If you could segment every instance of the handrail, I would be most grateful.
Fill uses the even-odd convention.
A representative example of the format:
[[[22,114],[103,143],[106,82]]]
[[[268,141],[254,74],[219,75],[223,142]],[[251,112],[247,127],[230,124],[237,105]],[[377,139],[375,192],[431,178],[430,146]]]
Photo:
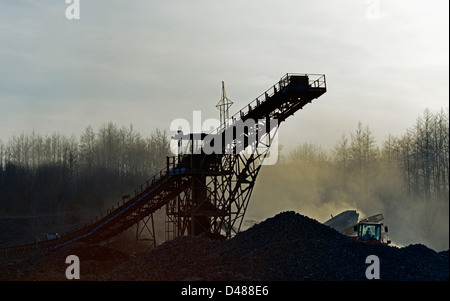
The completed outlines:
[[[4,247],[0,248],[0,252],[5,253],[9,253],[8,251],[15,249],[16,250],[25,250],[42,248],[43,249],[50,249],[58,247],[79,239],[83,237],[88,236],[89,230],[93,231],[118,216],[121,211],[130,203],[134,200],[134,204],[142,198],[135,199],[145,191],[156,184],[160,180],[166,176],[171,176],[168,166],[166,166],[153,175],[154,176],[147,180],[139,188],[134,190],[135,195],[127,201],[123,199],[114,204],[110,207],[102,211],[99,215],[95,216],[95,220],[91,219],[91,221],[71,231],[63,233],[60,237],[49,240],[38,241],[31,243],[15,246]],[[179,162],[179,158],[175,156],[172,166],[177,166]],[[55,245],[56,241],[61,243]],[[151,204],[156,204],[156,201]],[[157,185],[154,189],[158,187]]]
[[[247,114],[252,110],[259,106],[276,93],[286,87],[289,83],[290,77],[295,76],[308,76],[308,81],[309,87],[314,88],[326,88],[325,74],[318,74],[296,73],[286,73],[278,82],[269,88],[256,98],[234,114],[224,123],[223,123],[217,128],[209,132],[208,135],[213,133],[220,134],[230,125],[229,121],[231,120],[231,124],[233,124]],[[251,105],[256,103],[256,107]]]
[[[127,203],[152,186],[159,180],[165,176],[169,174],[166,166],[156,173],[149,179],[145,181],[145,189],[142,188],[144,184],[140,185],[140,193],[136,188],[134,191],[134,196],[129,195],[130,197],[126,203],[124,198],[111,206],[111,207],[107,208],[100,212],[100,214],[95,217],[95,221],[92,220],[84,225],[72,231],[65,233],[64,236],[69,235],[76,232],[89,226],[94,225],[105,217],[112,213],[119,208]],[[115,204],[117,206],[115,209]]]

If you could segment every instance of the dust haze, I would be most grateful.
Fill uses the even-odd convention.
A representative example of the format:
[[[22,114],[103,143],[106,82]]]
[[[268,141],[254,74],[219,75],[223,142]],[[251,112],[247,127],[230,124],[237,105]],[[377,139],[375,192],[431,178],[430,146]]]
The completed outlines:
[[[403,246],[420,242],[437,251],[448,250],[449,241],[448,143],[448,111],[433,113],[426,109],[423,115],[417,119],[417,123],[405,131],[405,135],[400,137],[389,136],[378,146],[368,125],[358,124],[354,131],[337,139],[334,149],[326,151],[311,143],[304,143],[291,150],[281,151],[281,158],[276,165],[262,167],[248,209],[246,218],[260,221],[285,210],[294,210],[317,220],[323,222],[345,210],[356,209],[360,219],[381,212],[384,217],[383,223],[389,227],[389,237],[394,245]]]
[[[344,188],[338,185],[328,169],[315,166],[302,166],[298,164],[286,163],[274,166],[265,166],[261,171],[254,190],[249,206],[246,219],[261,221],[282,211],[293,210],[299,213],[323,222],[345,210],[356,209],[360,219],[378,213],[382,213],[384,217],[383,223],[389,227],[389,236],[394,245],[401,246],[418,243],[424,244],[438,251],[448,250],[449,238],[448,224],[449,226],[448,203],[438,204],[431,208],[419,199],[410,199],[404,196],[401,189],[389,187],[382,183],[372,183],[374,187],[367,195],[361,186],[356,183],[349,184]],[[401,182],[394,178],[392,182]]]

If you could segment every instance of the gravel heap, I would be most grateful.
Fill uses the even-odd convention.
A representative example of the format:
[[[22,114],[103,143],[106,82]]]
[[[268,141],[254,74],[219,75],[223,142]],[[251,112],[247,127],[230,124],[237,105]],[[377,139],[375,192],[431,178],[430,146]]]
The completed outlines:
[[[61,249],[42,260],[37,273],[29,274],[27,279],[48,280],[65,280],[65,256],[72,254],[80,256],[81,280],[217,280],[224,281],[243,280],[286,281],[309,280],[366,280],[365,272],[369,265],[364,262],[368,255],[377,255],[380,260],[380,276],[382,280],[449,280],[449,266],[448,251],[438,253],[421,244],[410,245],[402,248],[362,243],[341,234],[335,230],[305,216],[290,211],[281,213],[258,224],[228,240],[219,240],[206,236],[184,236],[165,243],[153,250],[136,256],[132,256],[103,247],[84,244],[73,244]]]
[[[136,261],[136,265],[129,268],[122,266],[115,270],[116,275],[138,280],[266,280],[282,281],[303,280],[366,280],[365,272],[369,265],[364,262],[369,255],[377,255],[380,260],[380,275],[383,280],[449,280],[448,255],[441,255],[423,245],[412,245],[402,248],[362,243],[345,236],[330,228],[312,219],[294,212],[284,212],[262,222],[226,241],[217,241],[202,237],[180,237],[163,245],[149,253],[141,255]]]

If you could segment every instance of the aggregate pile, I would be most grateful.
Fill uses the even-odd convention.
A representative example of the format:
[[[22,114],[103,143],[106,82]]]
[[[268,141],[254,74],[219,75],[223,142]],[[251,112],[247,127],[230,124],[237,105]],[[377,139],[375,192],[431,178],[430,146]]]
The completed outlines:
[[[36,271],[28,273],[25,278],[29,280],[65,280],[64,272],[67,265],[64,261],[66,256],[72,254],[80,256],[81,280],[202,280],[238,281],[242,280],[285,281],[320,280],[330,281],[366,280],[365,272],[369,265],[365,263],[368,255],[377,255],[380,260],[380,278],[384,280],[403,281],[407,280],[422,281],[449,280],[449,266],[448,251],[438,253],[421,244],[416,244],[401,248],[383,245],[367,244],[345,236],[333,229],[305,216],[290,211],[281,213],[254,226],[228,240],[219,240],[206,235],[194,236],[182,236],[161,245],[152,251],[133,256],[103,247],[79,243],[68,246],[48,255],[40,261]]]

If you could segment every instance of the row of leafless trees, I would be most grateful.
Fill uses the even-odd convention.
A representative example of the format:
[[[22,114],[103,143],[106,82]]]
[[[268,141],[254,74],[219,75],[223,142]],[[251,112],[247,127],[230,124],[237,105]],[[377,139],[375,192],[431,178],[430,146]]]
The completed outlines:
[[[340,137],[330,155],[315,144],[304,143],[291,152],[286,160],[304,164],[333,164],[337,172],[337,179],[342,187],[357,183],[366,192],[370,191],[377,179],[382,180],[387,188],[397,183],[398,177],[402,177],[402,184],[408,197],[420,198],[427,202],[434,202],[444,198],[448,199],[449,189],[449,118],[448,111],[441,110],[435,114],[426,109],[422,116],[418,117],[415,125],[407,130],[405,134],[399,137],[388,136],[381,146],[377,146],[376,140],[368,125],[364,126],[360,121],[355,131],[348,136],[344,134]]]
[[[418,195],[425,199],[427,202],[434,201],[446,196],[448,199],[449,189],[449,125],[448,112],[442,111],[436,114],[432,114],[429,110],[426,110],[422,117],[418,118],[415,126],[411,129],[401,138],[393,141],[391,149],[402,168],[406,187],[409,195]]]
[[[289,169],[296,168],[312,174],[310,178],[303,177],[301,181],[310,183],[310,187],[303,187],[303,194],[313,196],[313,204],[338,203],[373,214],[383,211],[385,215],[390,216],[397,230],[407,225],[431,239],[437,233],[441,233],[442,224],[448,225],[449,187],[449,111],[442,110],[434,113],[427,109],[417,119],[415,124],[406,130],[404,134],[398,137],[388,136],[381,144],[377,142],[369,126],[358,123],[356,129],[348,135],[343,134],[336,143],[332,152],[328,153],[318,146],[307,143],[300,145],[283,160],[289,163]],[[306,194],[305,189],[311,192]]]
[[[44,136],[34,133],[14,136],[4,143],[0,143],[0,213],[19,213],[38,214],[44,212],[78,212],[85,207],[88,212],[98,212],[97,208],[103,208],[126,191],[130,191],[164,166],[165,156],[169,154],[169,137],[165,131],[156,130],[144,139],[131,125],[123,128],[109,122],[95,131],[90,125],[79,138],[56,134]],[[336,195],[368,204],[377,198],[393,204],[400,197],[426,204],[428,208],[447,202],[449,197],[449,112],[442,110],[435,113],[425,110],[422,116],[418,117],[415,125],[410,128],[400,137],[387,137],[382,144],[378,144],[369,126],[359,123],[354,131],[347,135],[343,134],[337,141],[333,150],[328,152],[311,143],[304,143],[284,157],[284,161],[294,165],[299,171],[314,169],[318,176],[315,180],[318,184],[317,190],[323,200],[336,201]],[[433,220],[433,214],[429,213],[429,220]]]
[[[76,169],[90,170],[100,167],[115,170],[122,175],[131,174],[147,173],[158,166],[169,150],[169,141],[166,133],[157,129],[149,138],[143,138],[132,126],[120,128],[111,122],[102,126],[96,133],[91,126],[87,127],[79,140],[74,136],[69,137],[56,133],[51,135],[43,136],[34,132],[30,134],[22,134],[18,136],[14,136],[6,143],[0,143],[0,168],[4,168],[11,164],[29,168],[36,168],[43,165],[54,165],[66,167],[72,170]]]
[[[436,112],[425,110],[412,126],[397,137],[389,136],[382,141],[377,141],[369,126],[359,122],[354,130],[340,136],[337,140],[332,150],[325,150],[316,144],[303,143],[287,154],[283,154],[277,165],[264,167],[261,171],[249,209],[249,214],[264,217],[268,211],[273,214],[282,210],[295,210],[323,221],[344,210],[356,209],[362,217],[383,212],[386,222],[392,229],[390,236],[396,243],[405,244],[422,242],[439,250],[448,248],[449,196],[449,112],[444,110]]]
[[[166,132],[158,130],[151,133],[149,137],[143,138],[131,125],[127,127],[119,127],[111,122],[102,126],[96,132],[91,126],[87,127],[79,139],[73,136],[69,137],[57,133],[45,136],[35,133],[14,136],[4,143],[0,143],[0,214],[26,214],[33,215],[51,212],[64,212],[79,213],[108,206],[112,199],[117,199],[125,191],[130,191],[160,169],[165,164],[165,157],[169,152],[169,140]]]

